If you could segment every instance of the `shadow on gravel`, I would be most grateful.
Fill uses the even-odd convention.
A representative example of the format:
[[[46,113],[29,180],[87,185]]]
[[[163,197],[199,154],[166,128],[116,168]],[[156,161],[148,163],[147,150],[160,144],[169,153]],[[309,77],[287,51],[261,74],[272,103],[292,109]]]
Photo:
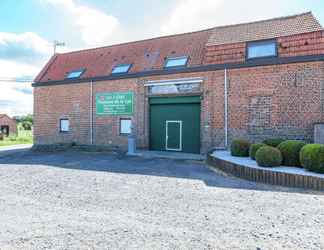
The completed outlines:
[[[44,153],[27,151],[4,156],[0,156],[0,168],[4,164],[22,165],[26,167],[31,165],[36,166],[58,167],[60,168],[93,171],[100,171],[124,174],[131,174],[190,179],[201,180],[208,186],[213,187],[267,191],[280,192],[313,194],[315,192],[306,190],[267,185],[243,180],[233,177],[226,176],[216,173],[208,168],[204,163],[190,161],[162,159],[146,159],[138,157],[125,157],[127,156],[111,153],[95,153],[68,151],[66,152]],[[319,191],[315,194],[322,194]]]

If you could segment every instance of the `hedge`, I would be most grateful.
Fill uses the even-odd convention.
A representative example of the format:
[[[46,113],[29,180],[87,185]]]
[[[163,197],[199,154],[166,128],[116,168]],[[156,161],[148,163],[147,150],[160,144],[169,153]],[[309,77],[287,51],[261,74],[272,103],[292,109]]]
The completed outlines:
[[[279,138],[270,138],[265,140],[261,143],[268,145],[269,146],[276,147],[281,143],[285,141],[285,139]]]
[[[235,139],[237,140],[233,140],[231,144],[231,154],[232,156],[247,157],[249,156],[249,151],[250,145],[249,141],[242,139]]]
[[[324,173],[324,145],[322,144],[308,144],[303,147],[300,152],[300,161],[302,166],[307,170],[319,173]]]
[[[250,145],[249,154],[250,158],[254,160],[255,160],[255,155],[258,149],[264,146],[266,146],[265,144],[261,143],[256,143],[258,144],[254,144]]]
[[[255,157],[258,165],[264,167],[271,167],[280,166],[282,162],[283,159],[280,150],[274,147],[268,146],[263,146],[257,150]]]
[[[299,154],[300,154],[300,150],[306,145],[303,141],[293,140],[288,140],[279,144],[277,148],[281,151],[283,158],[283,165],[288,166],[295,166],[299,167],[301,166]]]

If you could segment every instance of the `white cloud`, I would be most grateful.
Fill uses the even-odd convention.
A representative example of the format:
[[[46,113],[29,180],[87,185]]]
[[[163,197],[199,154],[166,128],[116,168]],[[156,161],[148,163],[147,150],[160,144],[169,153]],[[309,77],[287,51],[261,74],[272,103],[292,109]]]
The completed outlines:
[[[4,113],[8,114],[12,116],[17,115],[24,115],[33,112],[33,100],[31,83],[14,82],[10,81],[6,81],[3,79],[12,78],[31,78],[37,74],[40,69],[40,67],[8,60],[0,60],[0,69],[2,69],[0,72],[0,79],[2,79],[0,82],[0,113]]]
[[[33,100],[32,89],[31,84],[25,83],[4,82],[0,82],[0,89],[1,87],[0,96],[0,113],[5,113],[11,116],[24,115],[29,114],[33,112]]]
[[[9,81],[9,79],[17,79],[22,78],[33,79],[40,70],[44,63],[49,59],[51,51],[51,45],[47,41],[36,34],[30,32],[18,34],[12,33],[2,33],[0,35],[0,113],[6,113],[12,116],[17,115],[22,115],[32,113],[33,109],[33,100],[31,83],[25,83]]]
[[[43,0],[43,2],[51,4],[57,7],[62,11],[68,13],[69,20],[66,20],[73,26],[79,30],[82,39],[85,44],[92,46],[106,45],[107,43],[111,44],[112,41],[115,41],[115,33],[119,32],[120,24],[117,18],[111,15],[107,15],[107,14],[99,10],[85,6],[77,4],[72,0]],[[75,33],[79,32],[73,29],[73,30],[74,34]]]
[[[160,34],[170,34],[179,33],[208,28],[223,25],[234,24],[242,22],[247,22],[280,16],[282,15],[293,14],[287,10],[291,11],[294,4],[293,0],[282,1],[278,0],[267,1],[253,0],[240,1],[234,0],[206,0],[202,1],[192,0],[174,0],[174,7],[169,16],[166,17],[161,27]]]
[[[170,15],[167,19],[166,23],[163,24],[160,31],[164,34],[171,34],[184,32],[197,29],[204,28],[212,23],[214,18],[217,14],[216,15],[216,10],[223,4],[224,0],[206,0],[202,1],[192,0],[177,0],[174,8]]]
[[[41,63],[48,58],[51,51],[51,44],[47,41],[35,33],[29,32],[19,34],[11,33],[0,32],[0,59],[15,60],[19,60],[20,62],[35,63]]]

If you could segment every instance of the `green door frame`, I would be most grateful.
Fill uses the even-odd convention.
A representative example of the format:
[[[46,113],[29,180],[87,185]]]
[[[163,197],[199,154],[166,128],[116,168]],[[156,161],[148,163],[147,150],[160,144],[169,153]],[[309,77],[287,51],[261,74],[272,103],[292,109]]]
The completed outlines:
[[[178,120],[177,121],[173,120],[166,120],[166,136],[165,141],[166,139],[165,145],[165,149],[169,151],[182,151],[182,121]],[[169,123],[178,123],[179,125],[179,147],[177,148],[172,148],[168,147],[169,137]]]

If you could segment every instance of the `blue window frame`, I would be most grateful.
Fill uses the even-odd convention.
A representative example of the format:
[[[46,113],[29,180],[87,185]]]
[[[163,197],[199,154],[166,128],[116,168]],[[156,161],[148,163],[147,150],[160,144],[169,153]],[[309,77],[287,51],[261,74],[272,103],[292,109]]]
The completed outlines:
[[[277,55],[277,44],[276,40],[263,40],[265,41],[261,41],[251,42],[247,43],[247,59],[252,59],[268,57],[276,57]]]
[[[128,73],[129,69],[130,71],[131,65],[132,64],[122,64],[115,66],[112,70],[112,74],[117,74]]]
[[[77,69],[79,70],[74,70],[69,72],[66,76],[66,78],[70,79],[71,78],[78,78],[84,73],[85,69]]]
[[[170,58],[172,57],[167,58],[165,62],[165,66],[164,66],[165,68],[180,67],[185,67],[187,64],[188,60],[188,56],[184,56],[180,57],[176,57]]]

